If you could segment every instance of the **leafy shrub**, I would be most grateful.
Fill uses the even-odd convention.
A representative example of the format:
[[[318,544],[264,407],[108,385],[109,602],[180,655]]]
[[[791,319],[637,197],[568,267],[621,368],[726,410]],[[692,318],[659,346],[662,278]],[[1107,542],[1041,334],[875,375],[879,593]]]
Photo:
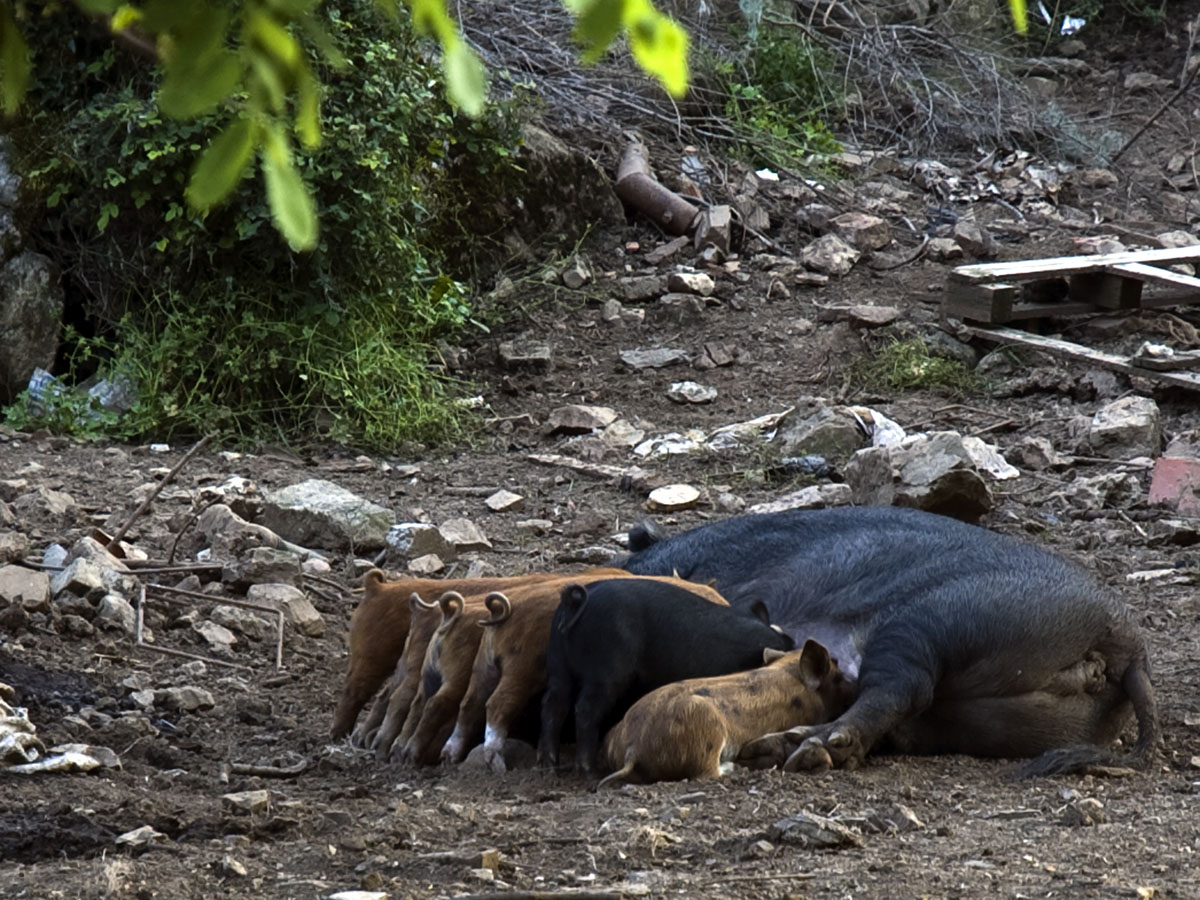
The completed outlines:
[[[841,147],[829,129],[827,122],[838,115],[839,101],[831,80],[832,62],[830,55],[804,37],[778,28],[759,29],[749,51],[740,61],[727,60],[715,63],[711,69],[716,88],[724,98],[722,113],[726,121],[743,140],[735,140],[735,147],[749,162],[784,167],[802,164],[811,156],[826,156],[840,151]]]
[[[188,211],[182,196],[195,157],[229,113],[185,123],[161,116],[152,100],[152,72],[109,45],[70,41],[82,27],[67,4],[43,31],[34,111],[14,136],[31,182],[49,207],[39,247],[63,266],[71,316],[81,334],[70,354],[80,374],[98,365],[128,372],[137,379],[141,401],[113,432],[126,437],[221,430],[245,438],[299,439],[317,433],[381,450],[407,438],[435,439],[453,434],[461,425],[452,385],[431,365],[434,342],[473,324],[466,289],[457,279],[470,274],[478,241],[462,227],[477,205],[493,209],[504,194],[519,141],[519,108],[503,103],[479,120],[457,115],[446,101],[438,70],[410,32],[375,16],[370,0],[343,0],[324,4],[328,30],[350,64],[344,69],[322,71],[324,143],[298,165],[318,198],[323,231],[312,254],[293,254],[272,227],[261,189],[247,178],[231,201],[202,218]]]

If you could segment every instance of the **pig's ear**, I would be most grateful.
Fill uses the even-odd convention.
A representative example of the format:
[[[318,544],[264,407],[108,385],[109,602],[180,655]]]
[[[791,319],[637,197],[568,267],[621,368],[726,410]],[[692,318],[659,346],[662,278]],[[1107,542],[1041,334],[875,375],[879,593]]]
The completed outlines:
[[[770,625],[770,616],[766,604],[761,600],[754,600],[747,609],[753,616],[761,621],[766,625]]]
[[[764,664],[769,664],[787,655],[785,651],[778,650],[770,647],[765,647],[763,650],[763,660]]]
[[[828,677],[831,669],[831,660],[827,649],[820,643],[810,638],[805,643],[802,649],[802,656],[800,662],[802,681],[809,690],[817,691]]]

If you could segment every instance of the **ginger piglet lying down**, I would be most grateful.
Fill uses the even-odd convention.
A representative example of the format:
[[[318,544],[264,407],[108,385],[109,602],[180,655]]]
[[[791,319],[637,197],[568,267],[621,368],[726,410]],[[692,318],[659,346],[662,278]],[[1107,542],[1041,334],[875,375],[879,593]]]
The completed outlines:
[[[852,689],[824,646],[810,638],[799,651],[783,652],[766,647],[763,652],[765,667],[723,676],[685,680],[658,688],[637,701],[604,739],[604,757],[608,766],[616,770],[600,782],[600,786],[617,781],[647,782],[716,777],[731,772],[742,745],[767,733],[801,725],[821,724],[839,716],[852,700]]]

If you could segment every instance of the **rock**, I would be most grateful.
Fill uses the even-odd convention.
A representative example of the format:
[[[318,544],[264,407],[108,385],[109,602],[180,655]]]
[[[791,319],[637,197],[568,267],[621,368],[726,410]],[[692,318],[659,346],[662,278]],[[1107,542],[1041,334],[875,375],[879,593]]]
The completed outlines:
[[[528,369],[543,371],[549,368],[552,360],[552,352],[549,344],[532,338],[520,338],[499,343],[498,350],[501,364],[509,370]]]
[[[60,569],[66,566],[68,553],[65,547],[59,544],[52,544],[47,547],[43,553],[42,561],[44,566],[51,569]]]
[[[1192,515],[1200,513],[1200,459],[1163,456],[1155,460],[1147,502],[1154,504],[1165,504],[1182,513]],[[0,587],[0,596],[4,596],[4,590]],[[0,570],[1,577],[4,570]]]
[[[136,631],[137,615],[133,606],[125,597],[115,593],[108,593],[102,598],[95,615],[95,622],[103,624],[108,624],[123,631],[127,634],[133,635]]]
[[[855,305],[847,307],[835,307],[827,311],[839,317],[843,317],[853,326],[870,328],[881,327],[892,324],[900,318],[902,314],[898,308],[889,306]]]
[[[1093,798],[1083,798],[1068,804],[1064,810],[1060,820],[1061,824],[1071,827],[1088,827],[1106,823],[1103,803]]]
[[[975,522],[993,506],[991,493],[975,466],[961,436],[955,432],[936,432],[926,435],[914,435],[893,446],[866,448],[855,453],[846,465],[844,472],[845,481],[852,488],[854,502],[861,505],[892,505],[910,507],[954,517],[970,522]]]
[[[848,245],[836,235],[826,234],[807,245],[801,253],[801,260],[807,267],[831,276],[844,276],[850,271],[861,256],[861,252]]]
[[[715,388],[690,381],[676,382],[671,385],[667,393],[668,399],[678,403],[702,404],[713,401],[719,394]]]
[[[152,846],[165,844],[169,842],[168,836],[155,830],[148,824],[124,833],[116,837],[114,842],[119,846],[127,847],[131,849],[144,850]]]
[[[323,618],[303,591],[290,584],[257,584],[249,587],[246,600],[283,610],[287,619],[300,633],[313,637],[321,637],[325,631],[325,624]]]
[[[128,566],[97,540],[90,536],[86,536],[73,544],[68,554],[67,560],[72,561],[76,559],[87,559],[102,569],[112,570],[122,572],[129,572]]]
[[[695,294],[673,293],[668,292],[660,297],[656,306],[657,317],[669,322],[692,323],[700,320],[703,316],[705,309],[705,301]]]
[[[492,550],[492,545],[478,526],[470,520],[465,518],[452,518],[443,523],[439,529],[442,535],[459,553],[471,551]]]
[[[433,524],[409,522],[396,524],[389,531],[386,537],[388,547],[404,558],[413,558],[433,554],[448,562],[455,560],[458,556],[454,546]]]
[[[797,213],[797,219],[814,233],[822,234],[832,229],[832,222],[838,215],[838,211],[829,205],[818,203],[811,203],[802,206]]]
[[[215,701],[211,692],[196,686],[185,685],[158,689],[154,690],[154,703],[157,708],[187,712],[207,710],[215,707]]]
[[[779,512],[794,509],[817,509],[851,504],[853,497],[853,490],[848,484],[824,484],[806,487],[774,500],[752,505],[745,511],[749,514],[759,514]]]
[[[439,556],[431,553],[417,557],[409,561],[407,565],[407,570],[418,577],[429,577],[445,569],[445,564]]]
[[[21,532],[5,530],[0,532],[0,564],[5,564],[23,559],[30,551],[30,545],[28,537]]]
[[[25,479],[21,478],[19,479],[4,479],[0,480],[0,502],[8,503],[12,502],[19,496],[29,492],[29,482]]]
[[[926,249],[926,254],[933,262],[948,262],[963,259],[965,254],[963,248],[952,238],[939,237],[930,239]]]
[[[655,299],[666,290],[666,279],[658,275],[647,275],[622,278],[616,282],[616,288],[624,302],[635,302]]]
[[[693,246],[700,251],[710,247],[724,256],[728,255],[731,241],[732,211],[730,206],[721,204],[712,206],[701,212],[697,220],[694,235]]]
[[[1171,86],[1171,81],[1150,72],[1135,72],[1127,74],[1123,83],[1126,90],[1132,92],[1150,91]]]
[[[266,527],[246,521],[229,506],[223,503],[214,503],[202,512],[197,520],[197,528],[207,539],[210,546],[220,555],[239,556],[249,549],[257,547],[277,548],[281,542],[279,536]]]
[[[237,643],[237,638],[231,630],[208,619],[193,623],[192,628],[209,646],[214,652],[225,653],[231,650],[232,646]]]
[[[1181,193],[1174,191],[1164,191],[1159,196],[1165,219],[1172,222],[1187,224],[1200,220],[1200,197],[1193,194]]]
[[[854,419],[834,408],[819,405],[816,401],[802,399],[797,405],[797,412],[782,424],[772,443],[779,443],[780,456],[818,455],[835,462],[841,462],[868,443],[868,439]]]
[[[1006,480],[1019,477],[1020,472],[1006,461],[995,446],[986,443],[977,436],[964,436],[961,441],[968,455],[977,468],[987,473],[997,480]]]
[[[79,596],[85,596],[93,590],[98,590],[104,586],[103,571],[97,565],[86,559],[81,558],[73,561],[65,569],[58,573],[51,579],[50,586],[53,595],[58,595],[64,591],[68,591]]]
[[[554,409],[548,417],[547,424],[548,433],[583,434],[602,429],[618,418],[617,412],[612,408],[580,405],[569,405]]]
[[[64,304],[64,296],[57,269],[48,258],[38,253],[26,251],[4,262],[0,272],[0,334],[4,334],[4,352],[0,356],[0,406],[14,402],[21,391],[25,390],[36,368],[49,370],[54,362],[58,343]]]
[[[645,507],[650,512],[666,512],[687,509],[695,505],[700,496],[699,490],[689,484],[673,484],[656,489],[649,494]]]
[[[553,521],[545,519],[528,519],[519,521],[514,525],[518,531],[525,531],[540,535],[549,533],[553,527]]]
[[[74,614],[65,614],[62,619],[61,624],[63,632],[66,634],[78,637],[91,637],[95,631],[94,627],[84,617]]]
[[[1194,246],[1200,243],[1200,238],[1187,231],[1179,230],[1175,230],[1161,233],[1156,236],[1156,240],[1162,248],[1178,248]]]
[[[793,283],[801,286],[812,287],[822,287],[827,285],[830,281],[829,276],[821,273],[804,270],[800,270],[795,273],[793,277]]]
[[[561,275],[562,282],[567,287],[574,290],[581,288],[593,280],[593,275],[591,267],[585,258],[575,254],[571,259]]]
[[[612,324],[621,324],[624,309],[620,301],[610,298],[602,302],[600,309],[600,316],[602,321]]]
[[[742,860],[764,859],[768,858],[774,854],[776,849],[772,843],[766,840],[759,840],[752,843],[744,852],[741,857]]]
[[[727,491],[719,491],[713,501],[715,508],[728,515],[735,515],[741,513],[746,507],[746,502],[744,498]]]
[[[499,489],[485,500],[485,504],[492,512],[516,512],[523,511],[525,507],[525,497],[504,489]]]
[[[1161,450],[1161,415],[1157,405],[1153,399],[1135,395],[1121,398],[1104,406],[1094,414],[1087,436],[1087,443],[1095,454],[1113,458],[1126,459],[1139,456],[1156,457]]]
[[[385,891],[367,890],[348,890],[344,891],[339,891],[329,895],[328,900],[391,900],[392,894]]]
[[[831,219],[830,225],[834,233],[851,246],[866,252],[882,249],[891,242],[890,227],[886,221],[878,217],[858,212],[848,212]]]
[[[732,365],[735,361],[735,345],[710,342],[703,345],[702,353],[693,366],[700,368],[717,368]],[[701,367],[701,363],[706,364]]]
[[[486,868],[470,868],[467,873],[469,878],[486,883],[490,883],[496,881],[496,874],[492,869]]]
[[[221,626],[256,640],[262,640],[272,632],[274,623],[267,621],[263,616],[245,608],[226,605],[215,606],[210,615],[211,620]]]
[[[73,497],[69,494],[38,486],[31,491],[15,498],[12,503],[14,509],[19,516],[25,519],[40,518],[50,518],[66,523],[73,523],[80,518],[80,510]]]
[[[777,843],[797,845],[807,848],[832,849],[846,847],[861,847],[864,841],[858,833],[831,819],[804,811],[793,815],[774,823],[768,831],[768,839]]]
[[[1016,450],[1015,456],[1023,465],[1032,470],[1039,471],[1051,468],[1064,468],[1072,463],[1072,458],[1059,453],[1047,438],[1030,436],[1024,439]]]
[[[681,235],[646,253],[644,257],[646,264],[653,266],[657,266],[675,256],[692,242],[688,235]]]
[[[1117,176],[1110,170],[1101,168],[1083,169],[1078,175],[1078,182],[1082,187],[1104,189],[1115,187],[1119,182]]]
[[[222,805],[233,812],[250,815],[266,813],[271,808],[271,792],[266,789],[259,789],[225,794],[221,796]]]
[[[12,604],[19,604],[27,612],[45,612],[50,608],[51,590],[51,580],[46,573],[15,565],[2,565],[0,569],[0,599]]]
[[[715,289],[715,283],[709,275],[697,272],[680,272],[671,273],[668,277],[667,286],[669,291],[697,295],[705,297],[710,296]]]
[[[243,878],[248,876],[248,871],[245,865],[235,858],[229,855],[225,855],[222,860],[220,866],[222,874],[228,877],[236,877]]]
[[[372,550],[382,548],[389,529],[395,522],[395,516],[390,510],[372,503],[336,484],[324,480],[312,479],[271,492],[264,498],[260,523],[286,539],[303,546],[322,547],[337,550]]]
[[[995,240],[987,230],[972,218],[964,217],[958,219],[954,226],[952,234],[954,241],[968,253],[977,258],[989,258],[995,256],[997,249]]]
[[[223,569],[223,580],[241,585],[264,583],[294,583],[299,580],[300,570],[300,557],[294,553],[259,546],[244,553],[237,564]]]
[[[1121,508],[1127,506],[1141,496],[1141,482],[1135,474],[1123,472],[1112,472],[1088,477],[1078,477],[1062,490],[1062,494],[1075,509],[1098,510],[1105,508]]]
[[[621,361],[634,369],[661,368],[688,362],[688,355],[684,350],[660,348],[654,349],[623,350],[618,353]]]

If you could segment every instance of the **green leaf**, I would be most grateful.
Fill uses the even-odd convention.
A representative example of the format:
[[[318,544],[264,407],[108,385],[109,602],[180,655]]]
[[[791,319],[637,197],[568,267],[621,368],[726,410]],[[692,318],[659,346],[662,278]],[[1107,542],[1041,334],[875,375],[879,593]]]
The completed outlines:
[[[138,9],[128,4],[122,4],[113,14],[110,21],[110,27],[113,32],[119,32],[140,21],[144,14]]]
[[[1025,0],[1009,0],[1010,9],[1016,31],[1022,34],[1026,33],[1027,29],[1027,12]]]
[[[328,32],[314,16],[305,16],[298,19],[297,23],[312,45],[331,66],[337,69],[344,69],[349,65],[348,61]]]
[[[686,92],[688,80],[687,37],[682,28],[668,17],[660,13],[646,0],[626,0],[625,23],[631,51],[635,60],[642,69],[659,80],[669,93],[678,97]]]
[[[262,163],[266,183],[268,203],[275,226],[295,250],[311,250],[316,246],[318,233],[317,219],[314,200],[293,164],[286,137],[277,125],[272,125],[266,133]]]
[[[191,206],[201,212],[206,212],[219,203],[235,188],[244,175],[254,152],[255,146],[256,130],[250,119],[238,118],[213,139],[195,165],[185,194]]]
[[[252,48],[247,48],[252,72],[250,81],[251,93],[260,104],[276,113],[282,112],[286,100],[287,92],[286,84],[275,66],[272,58]]]
[[[578,17],[575,28],[575,38],[585,47],[584,62],[591,63],[597,61],[611,44],[621,29],[624,0],[595,0],[577,12]]]
[[[408,0],[412,13],[414,27],[421,33],[434,35],[442,44],[444,52],[448,52],[455,41],[460,40],[457,27],[447,13],[443,0]]]
[[[462,41],[457,39],[449,46],[445,46],[443,64],[449,101],[469,116],[476,117],[482,113],[486,95],[486,73],[482,63],[470,48]]]
[[[209,111],[235,91],[241,78],[242,71],[239,57],[233,51],[221,51],[194,65],[185,65],[189,60],[181,60],[180,64],[168,65],[158,93],[158,106],[166,115],[180,119],[193,118]]]
[[[6,5],[0,12],[0,99],[5,115],[12,116],[17,112],[25,95],[31,72],[28,47]]]
[[[306,65],[301,72],[298,84],[298,96],[296,108],[296,129],[302,144],[309,149],[319,146],[321,138],[320,103],[320,86]]]
[[[271,17],[259,12],[252,12],[246,18],[246,34],[249,41],[255,42],[282,64],[286,70],[293,71],[302,58],[300,46],[288,30]]]

